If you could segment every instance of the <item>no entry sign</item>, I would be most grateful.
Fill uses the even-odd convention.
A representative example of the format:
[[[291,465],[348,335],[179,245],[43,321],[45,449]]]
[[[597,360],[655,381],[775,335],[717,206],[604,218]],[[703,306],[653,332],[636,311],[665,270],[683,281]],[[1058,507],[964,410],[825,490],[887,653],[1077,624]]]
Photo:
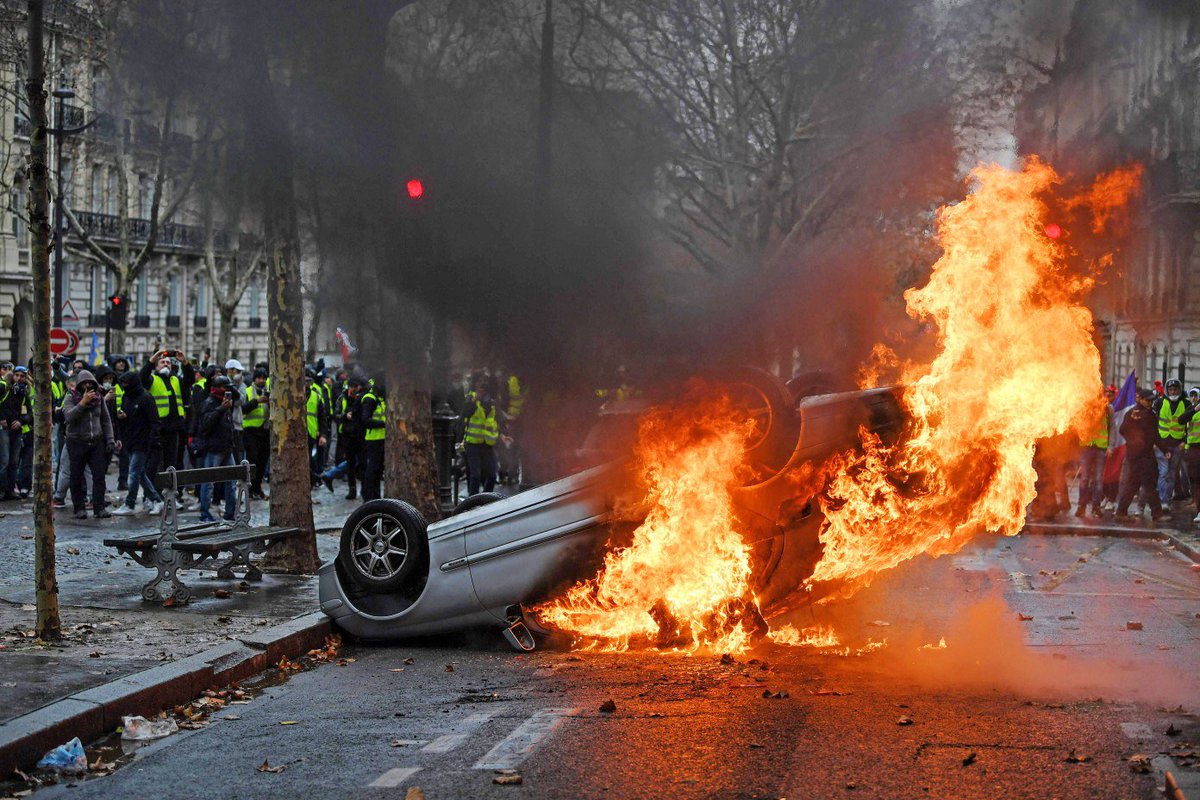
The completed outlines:
[[[52,328],[50,332],[50,352],[54,355],[68,355],[76,353],[79,343],[79,335],[74,331],[61,328]]]

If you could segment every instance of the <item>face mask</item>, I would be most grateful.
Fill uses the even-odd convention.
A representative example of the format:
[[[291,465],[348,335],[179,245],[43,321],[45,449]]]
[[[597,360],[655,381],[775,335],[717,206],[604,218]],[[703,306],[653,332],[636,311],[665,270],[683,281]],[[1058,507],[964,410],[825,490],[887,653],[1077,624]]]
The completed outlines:
[[[170,375],[171,371],[169,367],[165,367],[158,370],[158,374],[165,377]]]
[[[109,391],[113,388],[113,384],[109,382],[102,383],[102,387],[105,391]]]

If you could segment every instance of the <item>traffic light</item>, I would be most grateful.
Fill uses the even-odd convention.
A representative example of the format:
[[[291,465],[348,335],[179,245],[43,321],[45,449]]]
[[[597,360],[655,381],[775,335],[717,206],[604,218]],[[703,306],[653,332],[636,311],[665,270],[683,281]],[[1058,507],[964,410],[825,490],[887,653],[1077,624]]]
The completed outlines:
[[[127,325],[128,308],[129,306],[128,297],[118,294],[114,294],[108,297],[108,327],[118,330],[125,330]]]
[[[405,189],[410,200],[419,200],[424,196],[425,192],[424,183],[418,178],[411,178],[406,183]]]

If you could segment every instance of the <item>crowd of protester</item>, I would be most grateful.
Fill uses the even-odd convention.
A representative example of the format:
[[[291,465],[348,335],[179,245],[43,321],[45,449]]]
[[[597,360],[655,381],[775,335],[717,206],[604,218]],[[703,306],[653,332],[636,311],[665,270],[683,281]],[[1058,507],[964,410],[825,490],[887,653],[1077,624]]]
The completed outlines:
[[[1129,512],[1137,500],[1141,516],[1148,510],[1155,522],[1170,520],[1173,506],[1195,506],[1194,522],[1200,523],[1200,387],[1192,387],[1185,393],[1181,380],[1171,379],[1136,391],[1134,404],[1120,413],[1114,412],[1113,403],[1117,395],[1116,385],[1107,386],[1104,412],[1089,435],[1081,440],[1070,433],[1040,442],[1034,458],[1038,476],[1037,496],[1032,511],[1035,519],[1049,519],[1072,508],[1068,488],[1073,477],[1077,479],[1078,492],[1074,515],[1102,517],[1109,513],[1122,522],[1137,518]]]

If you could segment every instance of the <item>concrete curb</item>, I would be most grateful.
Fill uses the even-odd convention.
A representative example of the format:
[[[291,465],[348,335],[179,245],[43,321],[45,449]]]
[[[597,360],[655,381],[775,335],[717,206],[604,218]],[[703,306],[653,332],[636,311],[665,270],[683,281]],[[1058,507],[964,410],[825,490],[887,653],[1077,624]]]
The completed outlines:
[[[262,672],[284,657],[295,658],[320,645],[332,631],[328,617],[320,612],[313,612],[237,640],[226,642],[201,653],[140,672],[85,690],[0,724],[0,778],[7,778],[16,769],[31,769],[46,752],[76,736],[86,743],[98,738],[119,726],[123,716],[136,715],[151,716],[168,707],[193,700],[208,688],[218,688]]]
[[[1182,539],[1180,532],[1174,529],[1155,529],[1107,524],[1097,525],[1062,523],[1034,522],[1027,525],[1022,532],[1031,534],[1044,535],[1108,536],[1121,538],[1166,540],[1179,552],[1196,563],[1200,563],[1200,549]]]

